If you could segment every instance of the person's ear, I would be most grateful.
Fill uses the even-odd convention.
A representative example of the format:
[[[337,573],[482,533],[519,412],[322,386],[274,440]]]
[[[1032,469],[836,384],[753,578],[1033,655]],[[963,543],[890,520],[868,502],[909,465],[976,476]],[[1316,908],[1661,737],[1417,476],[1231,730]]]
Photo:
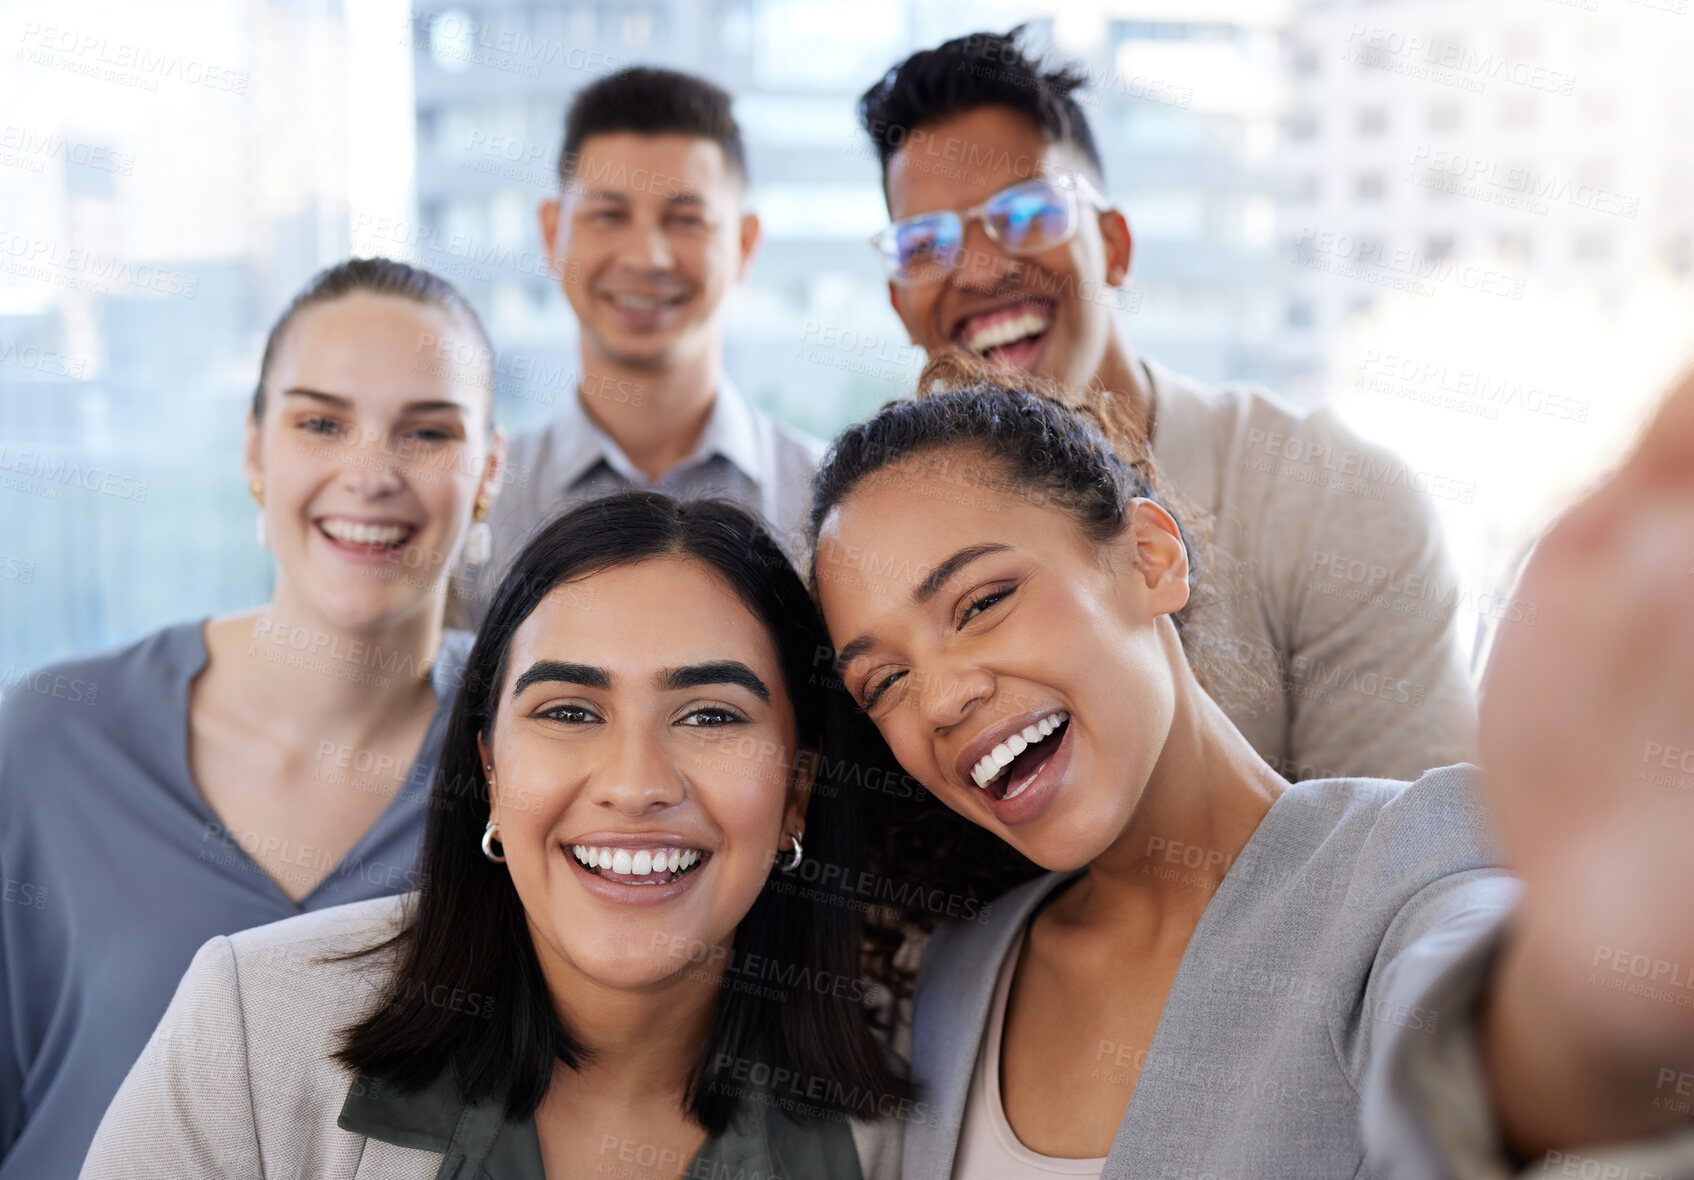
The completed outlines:
[[[483,732],[479,731],[477,735],[478,763],[484,777],[490,803],[490,819],[498,822],[498,810],[497,787],[494,773],[492,772],[493,760]]]
[[[261,426],[250,407],[246,416],[243,461],[243,473],[250,486],[254,481],[262,482],[264,476],[262,462],[262,433]]]
[[[1156,614],[1175,614],[1186,605],[1190,597],[1188,554],[1177,523],[1168,511],[1150,499],[1138,497],[1130,500],[1128,525],[1118,539],[1112,543],[1120,556],[1116,571],[1121,579],[1130,580],[1147,595],[1147,606]]]
[[[507,440],[503,427],[494,425],[489,447],[484,459],[483,472],[479,483],[478,494],[491,509],[499,495],[506,456]]]
[[[550,198],[541,202],[538,211],[538,222],[544,247],[551,272],[556,279],[562,279],[564,273],[563,266],[558,253],[558,236],[561,214],[561,201],[556,198]]]
[[[735,280],[740,281],[745,275],[761,239],[762,227],[756,212],[749,211],[741,215],[739,226],[739,257]]]
[[[1105,282],[1114,287],[1123,285],[1129,276],[1133,255],[1133,238],[1126,218],[1117,208],[1109,208],[1100,212],[1098,218],[1101,236],[1106,256]]]
[[[790,781],[788,799],[783,818],[781,854],[790,851],[787,841],[788,834],[803,832],[812,791],[821,763],[821,751],[815,748],[802,748],[797,754],[794,769]]]

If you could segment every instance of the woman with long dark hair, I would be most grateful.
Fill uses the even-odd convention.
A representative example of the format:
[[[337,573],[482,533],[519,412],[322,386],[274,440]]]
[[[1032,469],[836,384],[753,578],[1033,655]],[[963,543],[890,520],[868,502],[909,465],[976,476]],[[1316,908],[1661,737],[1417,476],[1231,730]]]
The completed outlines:
[[[1618,481],[1586,501],[1545,539],[1518,595],[1539,605],[1537,625],[1507,628],[1484,683],[1487,779],[1468,764],[1430,771],[1411,785],[1364,778],[1287,782],[1255,753],[1190,667],[1197,653],[1228,650],[1227,635],[1201,642],[1184,619],[1196,589],[1189,534],[1163,500],[1152,468],[1103,396],[1067,394],[949,357],[926,372],[927,396],[891,405],[838,438],[815,484],[813,578],[848,690],[925,797],[873,792],[872,869],[916,884],[906,895],[988,908],[988,920],[940,925],[922,955],[912,1021],[913,1083],[931,1115],[904,1138],[908,1180],[996,1180],[1012,1176],[1497,1177],[1538,1156],[1594,1176],[1694,1175],[1694,1134],[1675,1084],[1694,1075],[1694,934],[1685,885],[1694,791],[1644,786],[1643,757],[1694,747],[1694,583],[1685,570],[1694,545],[1694,386]],[[1363,667],[1323,676],[1331,692],[1401,693],[1412,711],[1416,692]],[[934,924],[935,906],[905,906],[906,924]]]
[[[492,353],[473,309],[447,281],[398,261],[355,258],[322,271],[293,300],[269,333],[248,417],[243,467],[257,513],[258,542],[275,556],[270,600],[251,609],[171,625],[117,651],[60,662],[9,686],[0,713],[0,869],[10,902],[27,888],[28,904],[0,904],[0,1176],[4,1180],[68,1180],[76,1174],[102,1113],[160,1017],[195,950],[211,936],[408,888],[424,826],[424,799],[469,635],[443,626],[449,571],[475,558],[498,483],[503,441],[493,421]],[[421,341],[459,340],[479,362],[463,366],[419,365]]]
[[[832,745],[828,642],[802,582],[765,530],[737,507],[629,492],[583,506],[554,521],[527,546],[498,589],[469,658],[434,782],[418,891],[211,941],[199,952],[160,1027],[104,1119],[82,1175],[92,1178],[238,1176],[533,1178],[587,1175],[836,1178],[896,1175],[899,1120],[923,1117],[871,1034],[857,950],[859,914],[801,886],[800,864],[818,860],[836,874],[859,872],[858,794],[813,781]]]

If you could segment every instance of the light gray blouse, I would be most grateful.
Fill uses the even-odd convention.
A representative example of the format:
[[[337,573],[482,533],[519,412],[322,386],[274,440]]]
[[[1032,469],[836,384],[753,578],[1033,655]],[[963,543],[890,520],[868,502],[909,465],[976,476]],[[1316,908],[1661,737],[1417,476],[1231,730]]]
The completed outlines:
[[[1217,888],[1187,948],[1102,1174],[1108,1180],[1347,1180],[1354,1177],[1495,1178],[1512,1174],[1488,1116],[1487,1088],[1473,1046],[1473,1014],[1487,982],[1490,959],[1520,889],[1486,844],[1475,767],[1462,765],[1430,771],[1413,784],[1369,779],[1309,780],[1279,796]],[[995,901],[986,922],[948,924],[937,931],[923,954],[913,1014],[913,1076],[931,1117],[906,1128],[903,1168],[905,1180],[950,1180],[997,973],[1038,907],[1076,874],[1049,874]],[[1610,1176],[1694,1177],[1694,1128],[1652,1143],[1584,1153],[1600,1170],[1610,1162],[1636,1169]],[[1091,1065],[1109,1085],[1115,1062],[1109,1057]]]

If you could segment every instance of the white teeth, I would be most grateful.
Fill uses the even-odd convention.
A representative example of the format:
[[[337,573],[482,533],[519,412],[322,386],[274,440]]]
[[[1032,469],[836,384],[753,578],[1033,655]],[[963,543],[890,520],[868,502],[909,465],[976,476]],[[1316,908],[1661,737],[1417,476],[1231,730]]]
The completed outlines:
[[[978,787],[984,789],[999,776],[1014,758],[1052,733],[1068,720],[1068,712],[1060,711],[1041,718],[993,748],[972,768],[971,777]],[[1029,784],[1027,779],[1014,793],[1006,796],[1009,800]]]
[[[666,306],[675,301],[675,297],[654,297],[625,293],[611,293],[606,297],[616,305],[639,310],[655,310]]]
[[[393,525],[377,526],[336,519],[326,519],[320,523],[323,531],[335,539],[349,543],[376,545],[394,545],[405,539],[410,531],[407,527]]]
[[[572,854],[581,863],[590,868],[597,868],[628,876],[661,876],[689,868],[701,860],[699,851],[674,848],[628,849],[578,844],[571,847]]]
[[[994,322],[983,328],[968,332],[963,342],[966,347],[980,355],[1001,346],[1045,330],[1051,324],[1051,318],[1045,311],[1027,310],[1018,315]]]

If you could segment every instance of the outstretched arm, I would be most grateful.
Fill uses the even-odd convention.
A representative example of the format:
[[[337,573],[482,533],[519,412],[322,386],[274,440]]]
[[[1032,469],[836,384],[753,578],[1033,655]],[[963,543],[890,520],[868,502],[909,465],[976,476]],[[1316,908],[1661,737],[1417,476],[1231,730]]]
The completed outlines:
[[[1691,376],[1666,401],[1637,449],[1611,478],[1558,521],[1537,546],[1521,578],[1518,598],[1539,604],[1535,626],[1503,623],[1482,684],[1482,748],[1490,807],[1508,863],[1526,882],[1522,902],[1506,937],[1481,1011],[1478,1044],[1501,1137],[1523,1156],[1689,1129],[1694,1076],[1694,382]]]

